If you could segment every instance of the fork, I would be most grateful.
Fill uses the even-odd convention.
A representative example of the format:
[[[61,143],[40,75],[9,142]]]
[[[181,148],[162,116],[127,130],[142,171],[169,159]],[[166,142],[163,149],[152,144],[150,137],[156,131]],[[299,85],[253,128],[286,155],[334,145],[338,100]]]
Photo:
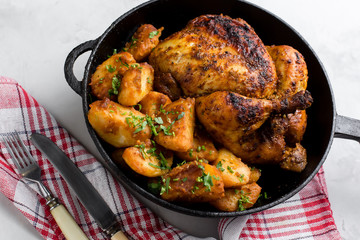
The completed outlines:
[[[50,207],[50,211],[55,220],[63,233],[66,239],[71,240],[86,240],[88,239],[72,217],[62,204],[56,199],[41,181],[41,170],[39,166],[24,144],[21,140],[18,133],[16,131],[13,133],[9,133],[6,137],[2,137],[4,142],[7,150],[10,154],[13,162],[16,167],[15,172],[18,171],[23,178],[28,180],[37,184],[40,190],[42,196],[47,200],[46,204]]]

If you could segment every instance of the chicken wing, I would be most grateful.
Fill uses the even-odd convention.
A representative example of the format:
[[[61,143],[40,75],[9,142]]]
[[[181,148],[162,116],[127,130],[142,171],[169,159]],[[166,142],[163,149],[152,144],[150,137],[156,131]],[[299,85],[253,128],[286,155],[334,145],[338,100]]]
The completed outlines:
[[[299,91],[307,89],[308,73],[306,63],[302,54],[292,47],[285,45],[280,45],[278,46],[266,46],[266,48],[269,53],[274,61],[275,64],[278,81],[276,92],[275,92],[273,97],[280,98],[286,96],[292,95]]]
[[[268,119],[271,113],[282,113],[293,112],[297,109],[304,109],[310,106],[312,102],[312,98],[309,92],[303,91],[287,98],[271,100],[252,98],[248,98],[236,93],[222,91],[213,93],[207,96],[200,97],[196,99],[196,113],[199,120],[208,132],[211,135],[219,142],[236,154],[239,152],[235,150],[238,145],[241,138],[254,132]]]

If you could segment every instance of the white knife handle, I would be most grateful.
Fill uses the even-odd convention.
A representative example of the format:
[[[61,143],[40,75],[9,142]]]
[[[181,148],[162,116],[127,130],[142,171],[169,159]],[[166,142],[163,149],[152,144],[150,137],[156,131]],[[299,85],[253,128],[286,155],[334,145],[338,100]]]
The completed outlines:
[[[88,239],[84,233],[78,225],[73,218],[65,208],[63,205],[60,204],[50,210],[52,215],[60,228],[62,232],[67,240],[88,240]]]
[[[111,240],[128,240],[128,239],[123,232],[119,231],[115,233],[111,238]]]

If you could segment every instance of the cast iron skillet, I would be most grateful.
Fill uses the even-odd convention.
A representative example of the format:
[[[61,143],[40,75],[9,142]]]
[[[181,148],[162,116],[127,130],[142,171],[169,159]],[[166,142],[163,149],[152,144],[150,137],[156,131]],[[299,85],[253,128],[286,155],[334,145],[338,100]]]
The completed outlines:
[[[84,113],[88,130],[92,138],[105,161],[103,163],[122,184],[155,203],[164,207],[184,214],[202,217],[227,217],[244,215],[264,210],[280,203],[291,197],[304,187],[316,174],[326,158],[334,137],[349,138],[360,142],[360,121],[336,114],[334,99],[329,80],[321,63],[309,45],[293,28],[271,13],[250,3],[234,0],[221,1],[215,0],[154,0],[145,3],[129,11],[117,19],[99,38],[82,43],[70,52],[65,63],[65,77],[72,89],[82,97]],[[112,148],[100,139],[87,121],[87,114],[91,101],[89,85],[91,76],[95,69],[100,64],[116,49],[121,49],[140,25],[146,23],[152,24],[159,29],[162,25],[165,29],[161,39],[183,28],[189,20],[203,14],[222,14],[235,18],[241,17],[252,26],[263,41],[265,45],[279,45],[284,44],[292,46],[303,54],[307,63],[309,75],[308,89],[312,94],[314,101],[313,105],[307,110],[308,116],[308,127],[302,143],[307,150],[308,156],[308,164],[305,170],[300,174],[281,170],[278,166],[272,166],[262,167],[262,175],[258,183],[270,197],[257,202],[253,208],[240,212],[219,212],[205,204],[189,206],[170,203],[148,192],[146,186],[142,180],[134,177],[131,173],[123,171],[117,167],[108,155]],[[73,65],[77,58],[86,51],[92,51],[86,65],[83,80],[78,82],[73,72]]]

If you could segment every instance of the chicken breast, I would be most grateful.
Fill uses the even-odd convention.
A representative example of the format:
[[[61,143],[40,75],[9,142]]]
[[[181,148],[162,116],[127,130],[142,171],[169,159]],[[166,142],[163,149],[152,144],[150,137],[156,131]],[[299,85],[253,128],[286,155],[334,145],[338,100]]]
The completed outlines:
[[[251,26],[241,19],[233,19],[227,16],[219,15],[203,15],[190,21],[184,29],[171,35],[159,44],[153,51],[149,57],[150,64],[154,67],[156,76],[170,73],[172,78],[178,83],[186,96],[197,96],[207,94],[221,90],[226,90],[242,94],[249,97],[262,98],[269,97],[276,90],[276,72],[274,64],[264,45]],[[161,78],[155,77],[155,81],[161,81]]]

